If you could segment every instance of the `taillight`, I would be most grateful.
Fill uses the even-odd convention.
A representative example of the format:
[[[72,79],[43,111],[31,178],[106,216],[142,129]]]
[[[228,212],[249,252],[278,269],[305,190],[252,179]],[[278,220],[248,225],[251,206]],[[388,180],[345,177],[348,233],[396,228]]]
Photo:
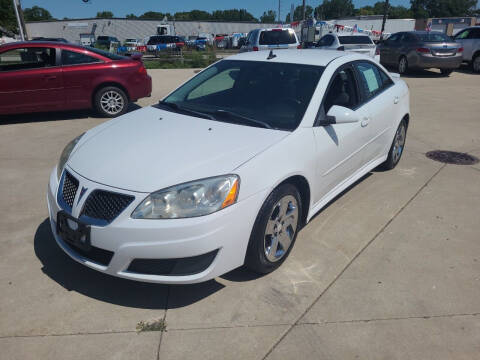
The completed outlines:
[[[465,48],[461,47],[457,49],[458,54],[459,53],[464,51],[464,49]]]
[[[302,45],[300,43],[298,46],[297,44],[297,49],[302,49]]]
[[[253,51],[259,51],[259,48],[256,46],[254,46],[253,49]]]
[[[380,49],[377,47],[375,51],[375,55],[380,55]]]
[[[419,53],[430,53],[430,49],[426,48],[418,48],[415,50]]]
[[[145,67],[143,65],[139,67],[138,72],[141,75],[147,75],[147,71]]]

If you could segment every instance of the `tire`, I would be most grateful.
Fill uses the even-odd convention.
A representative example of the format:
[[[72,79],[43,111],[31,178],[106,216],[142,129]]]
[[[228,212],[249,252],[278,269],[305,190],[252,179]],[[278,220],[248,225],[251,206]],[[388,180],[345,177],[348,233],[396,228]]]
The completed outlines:
[[[288,256],[295,242],[299,228],[300,230],[303,209],[299,192],[297,188],[290,184],[283,184],[276,188],[267,198],[261,208],[258,214],[252,230],[247,251],[245,262],[246,267],[257,273],[264,274],[270,273],[280,266]]]
[[[399,59],[397,67],[397,70],[399,74],[406,74],[408,70],[408,62],[406,57],[405,56],[401,56]]]
[[[94,103],[96,111],[103,117],[115,117],[124,114],[127,110],[129,103],[128,98],[123,90],[117,87],[113,86],[109,86],[99,89],[96,93],[94,99]]]
[[[480,54],[476,54],[472,59],[471,65],[472,67],[472,71],[475,73],[480,73]]]
[[[402,119],[398,127],[393,140],[389,151],[388,156],[386,161],[380,165],[380,168],[384,170],[390,170],[396,167],[402,156],[405,144],[407,131],[407,124],[405,119]]]
[[[440,69],[441,74],[444,76],[448,77],[453,71],[453,69]]]

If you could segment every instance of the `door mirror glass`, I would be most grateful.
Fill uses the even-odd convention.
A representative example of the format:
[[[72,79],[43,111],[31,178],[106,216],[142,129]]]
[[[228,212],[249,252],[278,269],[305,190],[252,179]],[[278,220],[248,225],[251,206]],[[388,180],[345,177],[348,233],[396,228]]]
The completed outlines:
[[[336,105],[333,105],[328,112],[326,118],[326,123],[330,125],[331,124],[337,124],[354,123],[359,121],[358,115],[355,111],[345,107]]]

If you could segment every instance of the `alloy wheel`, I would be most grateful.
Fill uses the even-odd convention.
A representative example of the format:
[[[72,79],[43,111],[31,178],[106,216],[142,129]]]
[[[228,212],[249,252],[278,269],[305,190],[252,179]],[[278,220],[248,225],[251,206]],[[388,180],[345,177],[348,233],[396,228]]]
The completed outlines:
[[[393,150],[392,148],[393,163],[396,164],[399,160],[403,151],[405,142],[406,134],[405,124],[402,121],[402,123],[397,130],[395,136]]]
[[[299,214],[297,201],[293,195],[286,195],[277,202],[273,209],[267,222],[264,237],[264,250],[266,258],[271,262],[275,262],[283,258],[288,251],[295,236],[298,220],[298,214]]]
[[[473,71],[477,73],[479,73],[480,71],[480,55],[476,57],[473,62]]]
[[[401,74],[405,73],[407,68],[407,61],[405,57],[401,57],[399,61],[398,70]]]
[[[122,96],[118,92],[111,90],[110,91],[106,91],[101,97],[100,102],[102,109],[107,113],[111,115],[113,115],[117,114],[121,112],[124,106],[124,100]]]

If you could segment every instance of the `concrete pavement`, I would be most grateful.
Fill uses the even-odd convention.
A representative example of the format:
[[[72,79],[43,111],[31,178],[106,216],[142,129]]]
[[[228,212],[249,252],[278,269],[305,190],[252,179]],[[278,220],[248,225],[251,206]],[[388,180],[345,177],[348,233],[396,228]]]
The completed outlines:
[[[477,359],[480,352],[480,245],[478,241],[480,228],[480,164],[469,166],[445,165],[425,158],[425,152],[436,149],[463,151],[480,156],[480,116],[478,112],[479,77],[467,72],[456,72],[446,79],[433,71],[418,73],[405,78],[411,90],[412,115],[404,156],[395,170],[388,172],[372,172],[319,213],[300,233],[292,253],[280,269],[264,277],[258,277],[244,270],[237,270],[208,283],[189,286],[168,286],[138,283],[105,276],[71,261],[55,244],[48,225],[45,194],[49,173],[64,146],[72,137],[106,120],[91,117],[88,111],[8,117],[0,127],[0,252],[2,256],[0,263],[0,359],[90,358],[101,359],[278,359],[309,358],[336,359]],[[139,106],[149,105],[194,74],[192,70],[153,70],[154,90],[152,98],[140,100]],[[136,334],[135,329],[137,322],[165,319],[168,331]]]

